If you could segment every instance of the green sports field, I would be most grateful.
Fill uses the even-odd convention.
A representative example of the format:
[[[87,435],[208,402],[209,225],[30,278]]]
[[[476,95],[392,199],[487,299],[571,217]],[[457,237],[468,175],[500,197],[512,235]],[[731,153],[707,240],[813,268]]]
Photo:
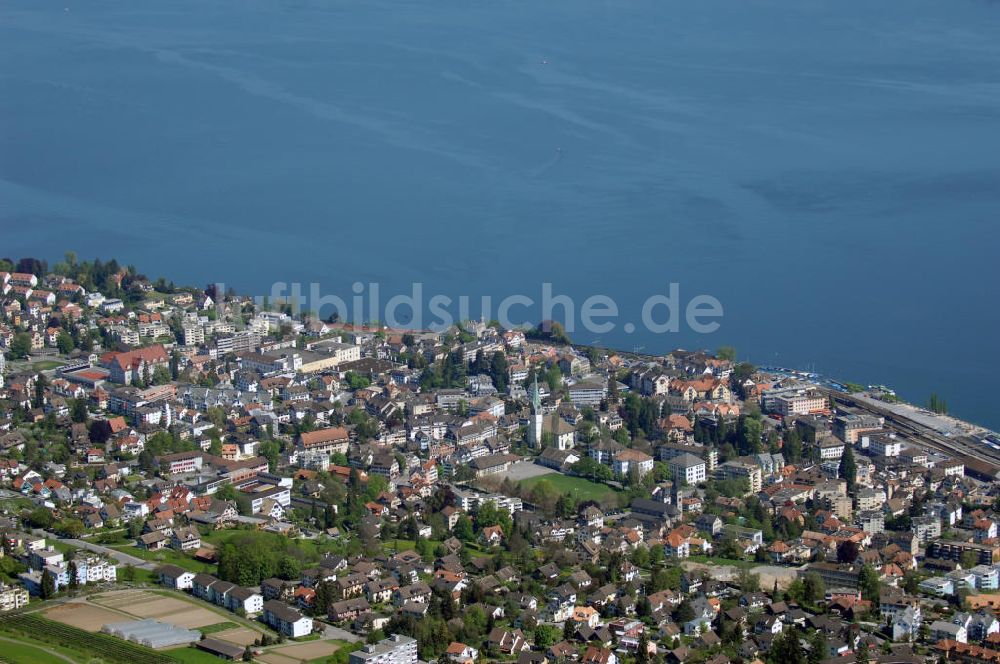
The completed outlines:
[[[579,477],[574,477],[557,473],[551,473],[526,479],[519,482],[520,486],[526,489],[533,489],[541,483],[548,483],[557,495],[568,493],[579,501],[594,500],[600,503],[618,507],[617,499],[619,492],[606,485],[598,483]]]

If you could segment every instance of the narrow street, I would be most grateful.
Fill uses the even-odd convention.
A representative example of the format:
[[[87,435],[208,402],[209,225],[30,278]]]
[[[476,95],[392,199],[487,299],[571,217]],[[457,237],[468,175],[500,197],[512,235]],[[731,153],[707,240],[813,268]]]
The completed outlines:
[[[121,551],[100,545],[77,539],[71,539],[59,538],[55,533],[39,530],[35,530],[35,534],[42,535],[48,538],[59,541],[74,547],[83,549],[109,556],[117,560],[124,565],[130,565],[137,568],[151,571],[156,569],[156,564],[131,555]]]

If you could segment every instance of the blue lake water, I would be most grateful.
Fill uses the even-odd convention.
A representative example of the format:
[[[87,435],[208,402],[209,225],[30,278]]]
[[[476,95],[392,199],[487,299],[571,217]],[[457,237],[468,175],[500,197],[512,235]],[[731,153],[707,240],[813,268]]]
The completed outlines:
[[[348,297],[352,281],[378,281],[385,296],[422,282],[426,293],[539,297],[543,280],[578,300],[597,293],[613,296],[623,314],[614,332],[573,334],[577,340],[657,352],[679,347],[734,345],[751,361],[810,368],[851,380],[889,384],[920,403],[936,390],[958,415],[1000,427],[995,400],[1000,179],[1000,1],[902,2],[775,0],[471,2],[455,0],[239,1],[5,0],[0,6],[0,255],[59,258],[64,250],[136,264],[147,274],[195,284],[220,279],[244,292],[263,293],[274,280],[314,282]],[[683,300],[702,292],[717,297],[726,312],[715,335],[626,333],[620,322],[637,319],[643,299],[679,282]]]

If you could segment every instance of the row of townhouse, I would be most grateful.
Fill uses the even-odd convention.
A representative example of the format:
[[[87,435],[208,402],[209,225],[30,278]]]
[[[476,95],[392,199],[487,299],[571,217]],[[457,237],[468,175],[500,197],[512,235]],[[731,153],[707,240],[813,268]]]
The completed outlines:
[[[161,583],[176,589],[190,589],[194,596],[235,612],[241,610],[247,615],[260,615],[261,620],[280,633],[292,638],[302,637],[312,633],[313,621],[311,617],[302,615],[299,611],[276,599],[265,600],[261,592],[253,588],[244,588],[207,574],[194,574],[173,565],[165,565],[159,569]]]
[[[230,582],[221,580],[209,574],[193,574],[171,564],[160,568],[161,582],[177,589],[189,588],[194,596],[234,612],[241,610],[247,615],[252,616],[259,614],[263,610],[264,600],[262,594],[254,588],[244,588]]]

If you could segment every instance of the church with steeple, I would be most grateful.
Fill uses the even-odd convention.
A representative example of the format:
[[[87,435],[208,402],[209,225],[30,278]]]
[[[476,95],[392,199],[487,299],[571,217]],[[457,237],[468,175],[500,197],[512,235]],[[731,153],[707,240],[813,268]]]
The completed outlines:
[[[542,406],[540,392],[536,376],[531,388],[532,408],[528,433],[528,442],[532,447],[541,448],[546,433],[551,435],[550,445],[560,450],[567,450],[575,447],[576,437],[576,428],[560,416],[558,410],[546,415]]]
[[[528,441],[531,446],[537,448],[541,447],[542,442],[543,422],[544,417],[542,407],[540,393],[536,374],[531,390],[532,407],[528,437]]]

